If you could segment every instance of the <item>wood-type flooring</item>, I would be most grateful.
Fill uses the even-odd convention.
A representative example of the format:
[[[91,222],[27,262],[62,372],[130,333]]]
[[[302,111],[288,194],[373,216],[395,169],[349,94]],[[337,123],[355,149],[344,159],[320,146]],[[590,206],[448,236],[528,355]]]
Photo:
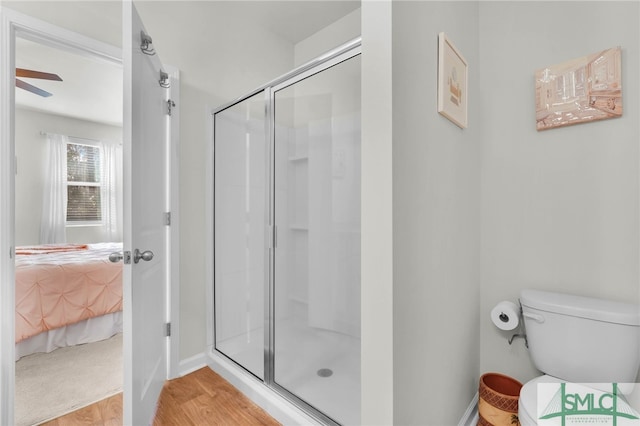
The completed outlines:
[[[221,377],[210,369],[205,367],[183,377],[166,382],[161,394],[153,426],[234,426],[255,425],[274,426],[280,424]],[[78,425],[113,426],[122,425],[122,393],[45,423],[44,426],[74,426]]]

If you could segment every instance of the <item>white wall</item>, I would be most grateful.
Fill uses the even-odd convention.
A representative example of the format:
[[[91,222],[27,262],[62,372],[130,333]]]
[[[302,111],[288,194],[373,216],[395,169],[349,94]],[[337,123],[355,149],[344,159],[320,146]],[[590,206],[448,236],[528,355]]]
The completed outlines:
[[[483,125],[479,115],[479,81],[480,59],[478,39],[478,2],[433,2],[393,1],[393,335],[394,425],[418,424],[433,425],[457,424],[478,387],[479,349],[478,307],[480,267],[480,162],[483,145],[482,136]],[[465,58],[469,66],[468,100],[468,128],[462,130],[437,112],[437,78],[438,34],[445,32]]]
[[[15,0],[2,0],[2,5],[19,12],[101,41],[116,46],[120,47],[122,38],[122,5],[120,1],[106,0],[74,1],[38,0],[33,1]]]
[[[522,288],[536,288],[637,302],[639,298],[639,159],[638,144],[640,139],[639,108],[639,29],[640,8],[637,2],[480,2],[480,69],[481,107],[476,121],[483,122],[482,213],[482,271],[480,308],[481,342],[480,372],[499,371],[525,382],[536,374],[522,340],[517,340],[511,347],[505,342],[510,333],[502,332],[491,324],[488,313],[499,300],[508,299],[516,301]],[[622,47],[624,116],[620,118],[537,132],[535,126],[534,70],[619,45]]]
[[[393,320],[393,240],[392,217],[393,183],[392,166],[392,46],[391,42],[392,22],[392,0],[379,1],[366,1],[362,3],[362,127],[361,156],[362,160],[361,203],[362,214],[361,231],[362,284],[361,289],[361,423],[365,425],[394,425]]]
[[[537,374],[521,341],[509,346],[505,340],[510,334],[498,331],[490,322],[489,311],[500,299],[516,299],[521,288],[534,287],[638,302],[639,239],[638,118],[638,30],[639,7],[637,3],[557,2],[393,2],[393,351],[393,424],[456,424],[477,388],[478,377],[485,371],[500,371],[524,382]],[[538,133],[535,129],[533,73],[536,69],[618,45],[623,47],[624,118],[599,122]],[[444,30],[468,59],[470,74],[469,128],[462,132],[435,113],[437,32]],[[585,22],[595,23],[585,31]]]
[[[17,108],[15,116],[15,129],[16,153],[18,164],[18,172],[16,176],[16,224],[15,231],[16,245],[26,245],[39,244],[40,228],[42,209],[43,190],[45,181],[46,147],[47,139],[41,132],[54,133],[91,139],[121,143],[122,137],[122,127],[92,122],[25,109]],[[67,242],[88,243],[103,241],[103,226],[81,227],[66,227]]]
[[[294,48],[294,62],[295,66],[299,66],[343,44],[360,36],[361,34],[361,9],[359,8],[309,37],[297,43]]]

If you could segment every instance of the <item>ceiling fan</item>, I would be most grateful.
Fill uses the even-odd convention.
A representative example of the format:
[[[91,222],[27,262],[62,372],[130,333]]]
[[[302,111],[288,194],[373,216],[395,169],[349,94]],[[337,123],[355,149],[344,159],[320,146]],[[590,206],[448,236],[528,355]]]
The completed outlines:
[[[48,73],[19,68],[16,68],[16,77],[29,78],[49,80],[58,81],[64,81],[56,74]],[[16,78],[16,87],[26,90],[40,96],[44,97],[48,97],[52,96],[52,94],[44,90]]]

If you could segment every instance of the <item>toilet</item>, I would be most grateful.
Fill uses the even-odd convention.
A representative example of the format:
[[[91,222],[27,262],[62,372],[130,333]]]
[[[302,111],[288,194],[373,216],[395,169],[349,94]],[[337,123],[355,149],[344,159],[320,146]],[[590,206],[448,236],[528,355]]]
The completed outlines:
[[[528,381],[521,389],[518,404],[518,416],[521,426],[537,425],[538,416],[537,408],[538,384],[545,383],[607,384],[616,383],[628,384],[619,391],[623,394],[633,388],[640,366],[640,305],[632,304],[559,293],[527,289],[522,290],[520,300],[529,353],[536,368],[545,374]]]

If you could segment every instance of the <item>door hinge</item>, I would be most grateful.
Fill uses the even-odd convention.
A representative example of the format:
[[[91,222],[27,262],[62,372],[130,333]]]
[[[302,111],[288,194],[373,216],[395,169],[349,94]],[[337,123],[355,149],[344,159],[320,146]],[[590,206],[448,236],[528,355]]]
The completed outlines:
[[[165,212],[164,215],[164,222],[165,226],[170,226],[171,224],[171,212]]]
[[[152,56],[156,54],[156,53],[152,45],[153,42],[151,37],[143,31],[141,31],[141,43],[140,48],[141,50],[144,54]]]
[[[160,70],[159,75],[159,85],[163,88],[170,88],[170,84],[169,77],[168,73],[164,72],[165,71]]]
[[[172,108],[176,106],[175,102],[170,99],[168,100],[167,101],[167,113],[170,117],[172,114]]]
[[[171,323],[169,322],[170,323],[166,323],[166,337],[170,337],[171,335]]]

